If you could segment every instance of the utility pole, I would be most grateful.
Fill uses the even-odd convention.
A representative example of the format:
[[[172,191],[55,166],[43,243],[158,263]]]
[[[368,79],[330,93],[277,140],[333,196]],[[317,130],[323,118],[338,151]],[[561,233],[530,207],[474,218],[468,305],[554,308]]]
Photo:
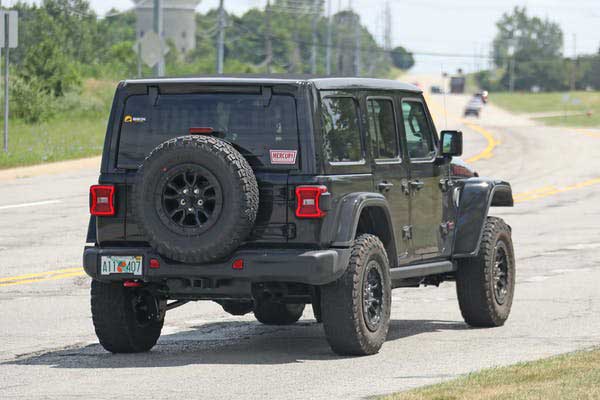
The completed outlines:
[[[357,12],[355,15],[356,20],[355,23],[355,43],[354,62],[355,76],[360,76],[361,66],[361,33],[360,18]]]
[[[267,1],[265,12],[266,24],[265,50],[266,56],[266,73],[269,74],[272,72],[271,67],[273,57],[272,44],[271,18],[271,9],[270,0]]]
[[[317,24],[319,15],[319,11],[320,7],[319,6],[320,0],[313,0],[312,9],[312,36],[311,59],[311,74],[316,76],[317,70],[317,43],[318,39],[317,30]]]
[[[158,36],[160,40],[160,58],[159,62],[155,65],[154,70],[154,76],[165,76],[164,48],[163,27],[163,17],[162,0],[154,0],[153,15],[153,30]]]
[[[136,43],[137,49],[137,76],[138,78],[142,78],[142,63],[141,54],[142,50],[141,37],[138,37],[137,44]]]
[[[570,86],[570,90],[573,91],[576,89],[577,69],[578,64],[577,55],[577,39],[576,34],[573,34],[572,39],[573,37],[573,52],[571,78]]]
[[[388,52],[392,50],[392,17],[389,0],[385,5],[384,29],[384,50]]]
[[[9,40],[9,15],[7,11],[4,15],[5,20],[4,23],[5,30],[4,34],[5,48],[5,68],[4,72],[5,76],[4,89],[4,137],[5,152],[8,152],[8,141],[9,119],[9,47],[10,49]]]
[[[332,41],[332,22],[333,24],[332,17],[332,4],[333,0],[328,0],[328,19],[327,30],[326,53],[326,74],[327,76],[331,75],[331,71]]]
[[[515,61],[514,56],[511,56],[509,63],[509,92],[513,92],[514,91],[515,69]]]
[[[220,0],[219,4],[218,17],[217,55],[216,66],[216,70],[217,74],[223,74],[224,60],[224,52],[225,30],[225,19],[224,0]]]
[[[509,92],[513,92],[514,91],[515,59],[515,51],[516,43],[517,43],[515,39],[512,39],[510,43],[509,44],[507,54],[509,58],[509,63],[508,67],[509,71]]]

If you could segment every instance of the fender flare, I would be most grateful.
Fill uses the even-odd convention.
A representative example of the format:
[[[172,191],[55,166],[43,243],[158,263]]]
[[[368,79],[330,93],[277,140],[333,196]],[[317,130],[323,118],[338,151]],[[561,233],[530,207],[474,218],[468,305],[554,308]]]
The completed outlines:
[[[357,232],[360,218],[363,212],[367,208],[377,208],[380,218],[384,218],[386,222],[385,227],[381,227],[383,234],[381,238],[386,248],[391,266],[396,265],[397,261],[395,234],[388,202],[382,194],[367,192],[357,192],[348,194],[337,200],[337,206],[333,215],[324,222],[323,232],[331,239],[331,247],[351,247]]]
[[[512,193],[512,189],[509,183],[504,181],[481,178],[470,178],[462,182],[462,187],[459,192],[458,209],[456,221],[456,229],[453,254],[455,258],[470,257],[477,256],[483,233],[485,221],[488,215],[491,206],[512,207],[514,204]]]

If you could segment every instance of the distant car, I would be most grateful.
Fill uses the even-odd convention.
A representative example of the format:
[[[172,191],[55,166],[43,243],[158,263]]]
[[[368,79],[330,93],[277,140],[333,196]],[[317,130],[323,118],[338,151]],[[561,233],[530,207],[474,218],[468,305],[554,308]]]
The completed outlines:
[[[443,89],[439,86],[438,85],[434,85],[430,87],[430,92],[433,94],[441,94],[443,93]]]
[[[487,104],[488,100],[488,91],[485,91],[485,90],[481,92],[478,92],[473,96],[480,99],[485,104]]]
[[[480,117],[480,114],[484,104],[484,102],[481,97],[480,97],[476,95],[470,100],[466,106],[464,111],[464,115],[465,117],[473,115],[474,116],[478,118]]]

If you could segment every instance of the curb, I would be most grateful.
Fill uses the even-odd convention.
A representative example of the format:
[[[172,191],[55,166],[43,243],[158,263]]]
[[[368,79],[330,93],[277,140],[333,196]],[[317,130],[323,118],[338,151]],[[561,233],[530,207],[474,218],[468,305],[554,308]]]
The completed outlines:
[[[71,160],[21,167],[0,170],[0,181],[7,181],[43,175],[50,175],[70,171],[82,169],[94,169],[99,170],[101,160],[101,156],[96,156],[94,157]]]

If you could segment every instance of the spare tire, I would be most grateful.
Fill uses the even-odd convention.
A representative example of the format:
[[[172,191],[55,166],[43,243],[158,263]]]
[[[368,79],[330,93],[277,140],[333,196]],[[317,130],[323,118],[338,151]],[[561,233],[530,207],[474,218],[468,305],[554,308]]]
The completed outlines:
[[[248,162],[235,148],[225,141],[210,136],[183,136],[166,141],[155,148],[145,160],[138,171],[134,190],[133,211],[136,220],[149,243],[162,255],[178,261],[190,263],[206,263],[225,258],[245,240],[254,224],[259,204],[258,183]]]

